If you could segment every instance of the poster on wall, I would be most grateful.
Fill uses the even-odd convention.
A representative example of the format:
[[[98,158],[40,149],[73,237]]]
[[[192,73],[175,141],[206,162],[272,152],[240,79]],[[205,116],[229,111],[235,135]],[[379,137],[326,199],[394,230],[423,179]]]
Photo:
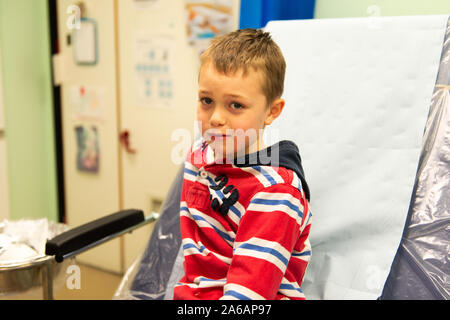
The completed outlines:
[[[96,126],[80,125],[75,127],[76,138],[77,142],[77,170],[81,172],[98,173],[99,169],[100,150],[99,145],[98,135],[98,131]]]
[[[209,45],[212,38],[226,34],[233,31],[233,0],[204,0],[200,1],[196,0],[185,0],[185,7],[186,25],[188,41],[189,44],[197,49],[198,53],[201,54]]]
[[[78,121],[103,121],[105,117],[105,91],[103,87],[96,87],[80,85],[75,85],[70,87],[70,103],[72,110],[72,116],[73,120]]]
[[[136,101],[137,105],[145,107],[162,108],[171,108],[173,104],[174,89],[173,72],[173,58],[175,46],[175,42],[170,36],[164,35],[157,35],[151,34],[145,31],[137,31],[135,34],[135,64],[134,62],[136,85]]]

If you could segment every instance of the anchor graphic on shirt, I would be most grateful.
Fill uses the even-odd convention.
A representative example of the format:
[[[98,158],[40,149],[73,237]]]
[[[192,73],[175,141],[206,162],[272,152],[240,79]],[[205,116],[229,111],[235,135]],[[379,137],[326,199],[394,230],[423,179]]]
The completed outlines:
[[[219,212],[224,215],[226,215],[231,207],[238,201],[239,197],[239,193],[237,189],[236,189],[234,185],[227,185],[229,178],[225,175],[220,175],[215,178],[216,185],[211,186],[211,189],[217,191],[221,190],[225,197],[222,200],[222,206],[217,198],[212,199],[211,193],[210,195],[211,203],[211,207],[214,211]],[[231,189],[233,191],[230,193]]]

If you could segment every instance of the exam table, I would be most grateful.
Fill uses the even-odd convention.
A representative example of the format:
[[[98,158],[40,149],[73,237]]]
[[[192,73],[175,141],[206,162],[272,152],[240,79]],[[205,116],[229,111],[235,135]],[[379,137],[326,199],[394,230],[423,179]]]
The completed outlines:
[[[312,199],[310,205],[313,216],[311,234],[312,256],[301,288],[308,299],[448,299],[450,295],[450,269],[448,261],[450,249],[450,169],[450,30],[447,16],[411,16],[404,17],[357,18],[270,22],[266,27],[283,51],[287,62],[285,93],[286,106],[282,115],[266,132],[266,145],[285,139],[293,140],[299,147]],[[115,295],[115,299],[172,299],[174,285],[183,276],[183,266],[178,211],[183,173],[182,167],[172,186],[146,250],[129,269]]]
[[[312,199],[310,205],[313,216],[311,234],[312,256],[301,287],[308,299],[448,299],[450,295],[450,267],[448,262],[450,249],[450,95],[450,29],[448,16],[412,16],[398,17],[360,18],[270,22],[266,27],[281,48],[287,61],[285,93],[286,106],[281,117],[266,131],[266,145],[289,138],[299,146]],[[146,250],[129,269],[115,295],[115,299],[172,299],[174,285],[184,275],[178,212],[183,172],[182,167],[172,186]]]

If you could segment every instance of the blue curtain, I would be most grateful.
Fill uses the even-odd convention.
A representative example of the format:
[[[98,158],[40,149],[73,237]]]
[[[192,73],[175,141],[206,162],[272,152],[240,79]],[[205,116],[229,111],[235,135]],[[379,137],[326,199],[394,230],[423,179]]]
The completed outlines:
[[[283,20],[306,19],[312,19],[314,16],[315,0],[241,0],[240,21],[240,29],[249,28],[262,28],[271,20]]]

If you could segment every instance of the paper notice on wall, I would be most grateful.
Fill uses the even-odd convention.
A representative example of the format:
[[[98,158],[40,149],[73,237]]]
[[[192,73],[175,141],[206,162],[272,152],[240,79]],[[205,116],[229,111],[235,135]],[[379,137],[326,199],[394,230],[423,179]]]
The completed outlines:
[[[211,39],[217,36],[223,35],[233,31],[233,0],[205,0],[201,1],[195,0],[185,0],[185,12],[187,27],[188,43],[193,46],[201,53],[209,46]]]
[[[170,36],[149,34],[149,33],[137,31],[135,41],[135,60],[136,98],[136,102],[139,106],[161,108],[172,108],[174,93],[173,68],[173,59],[175,46],[175,42]]]
[[[75,86],[71,86],[70,91],[70,102],[72,110],[72,114],[73,120],[79,121],[83,121],[87,120],[92,121],[103,121],[105,117],[105,92],[104,88],[100,87],[96,87],[80,85]]]

